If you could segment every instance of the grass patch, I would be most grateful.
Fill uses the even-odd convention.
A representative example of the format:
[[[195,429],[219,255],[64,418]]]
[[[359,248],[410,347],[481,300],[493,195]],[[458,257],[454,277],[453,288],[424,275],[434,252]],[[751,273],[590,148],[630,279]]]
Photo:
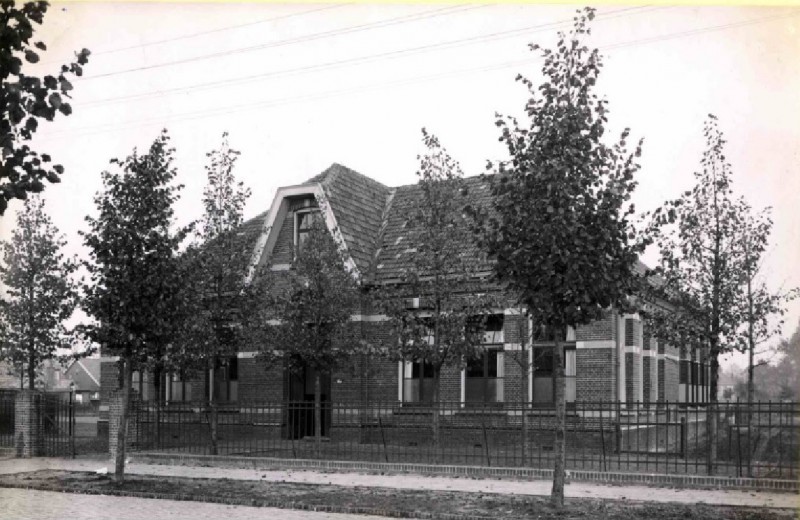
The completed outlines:
[[[127,476],[125,482],[119,486],[110,476],[86,472],[44,470],[34,472],[0,476],[0,486],[78,493],[138,496],[244,505],[316,510],[349,513],[379,514],[411,518],[531,518],[543,520],[559,519],[660,520],[773,520],[794,518],[794,511],[772,509],[636,502],[593,499],[568,499],[566,507],[561,511],[551,508],[547,497],[458,492],[362,487],[345,487],[321,484],[171,477]]]

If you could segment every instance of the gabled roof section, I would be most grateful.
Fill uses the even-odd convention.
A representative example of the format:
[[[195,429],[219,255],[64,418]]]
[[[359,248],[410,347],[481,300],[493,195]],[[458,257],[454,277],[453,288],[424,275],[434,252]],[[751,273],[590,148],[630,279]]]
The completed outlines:
[[[76,390],[81,391],[87,391],[96,392],[100,390],[100,370],[101,360],[98,358],[85,358],[77,360],[67,369],[66,374],[69,379],[75,383]]]
[[[379,238],[384,210],[391,193],[390,188],[370,178],[344,166],[335,163],[326,170],[308,182],[317,182],[321,185],[334,216],[341,236],[352,259],[361,273],[368,273]]]

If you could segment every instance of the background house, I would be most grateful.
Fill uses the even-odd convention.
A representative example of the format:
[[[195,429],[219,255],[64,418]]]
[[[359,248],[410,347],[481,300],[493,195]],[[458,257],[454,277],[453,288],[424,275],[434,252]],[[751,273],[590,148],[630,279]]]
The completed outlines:
[[[65,373],[65,377],[74,385],[73,389],[76,403],[87,404],[93,402],[95,406],[99,406],[100,392],[100,382],[101,358],[85,358],[76,360],[69,366]]]

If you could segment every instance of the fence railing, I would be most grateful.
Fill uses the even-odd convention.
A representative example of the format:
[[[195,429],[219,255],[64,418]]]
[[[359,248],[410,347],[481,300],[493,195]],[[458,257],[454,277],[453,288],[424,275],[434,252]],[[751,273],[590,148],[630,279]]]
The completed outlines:
[[[16,391],[0,389],[0,447],[7,448],[14,447],[15,413],[15,407]]]
[[[316,442],[314,403],[261,401],[216,404],[214,414],[206,402],[160,404],[153,402],[135,402],[131,440],[135,450],[267,457],[490,466],[552,468],[556,419],[553,409],[542,409],[539,403],[512,403],[463,406],[457,403],[403,405],[399,403],[323,402],[321,412],[321,442]],[[568,469],[673,474],[709,474],[763,478],[796,478],[799,468],[800,403],[721,403],[714,405],[688,405],[680,403],[621,404],[614,402],[580,402],[568,407],[566,426],[566,460]],[[211,448],[211,424],[217,416],[217,449]],[[709,435],[709,427],[716,427],[715,435]],[[717,451],[711,460],[712,445]]]

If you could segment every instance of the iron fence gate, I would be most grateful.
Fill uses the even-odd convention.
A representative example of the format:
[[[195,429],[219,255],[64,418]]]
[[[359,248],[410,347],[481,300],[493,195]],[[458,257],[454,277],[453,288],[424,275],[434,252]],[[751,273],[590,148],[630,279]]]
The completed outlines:
[[[39,394],[39,411],[43,456],[74,457],[75,453],[74,435],[75,431],[75,406],[73,394],[69,392],[61,393],[45,393]]]
[[[12,390],[6,390],[0,389],[0,448],[14,448],[15,415],[15,407],[16,391]]]

